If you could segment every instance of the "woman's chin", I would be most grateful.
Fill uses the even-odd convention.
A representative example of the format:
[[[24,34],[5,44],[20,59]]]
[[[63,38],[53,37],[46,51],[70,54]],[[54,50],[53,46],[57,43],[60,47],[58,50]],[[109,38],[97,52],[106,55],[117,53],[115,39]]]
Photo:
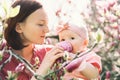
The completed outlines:
[[[39,43],[41,42],[35,44],[41,45],[45,43]]]
[[[45,43],[43,42],[37,41],[39,42],[33,42],[36,44],[41,45]]]

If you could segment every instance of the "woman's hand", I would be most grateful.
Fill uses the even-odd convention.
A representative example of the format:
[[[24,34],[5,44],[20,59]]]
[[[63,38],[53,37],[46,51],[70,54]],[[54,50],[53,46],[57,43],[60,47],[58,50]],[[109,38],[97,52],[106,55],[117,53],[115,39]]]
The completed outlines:
[[[39,68],[37,72],[39,75],[45,75],[50,68],[51,68],[54,63],[58,58],[63,57],[64,53],[64,52],[63,48],[59,47],[60,46],[56,46],[54,47],[49,51],[47,52]]]

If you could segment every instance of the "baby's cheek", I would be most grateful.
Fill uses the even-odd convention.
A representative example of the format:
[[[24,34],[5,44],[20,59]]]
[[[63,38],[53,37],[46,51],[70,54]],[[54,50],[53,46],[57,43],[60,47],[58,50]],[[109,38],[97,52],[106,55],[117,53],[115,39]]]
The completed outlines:
[[[73,49],[72,53],[75,54],[80,50],[76,48],[78,47],[73,47]]]
[[[74,47],[73,51],[76,52],[74,53],[80,52],[84,50],[82,45],[78,44],[77,43]]]

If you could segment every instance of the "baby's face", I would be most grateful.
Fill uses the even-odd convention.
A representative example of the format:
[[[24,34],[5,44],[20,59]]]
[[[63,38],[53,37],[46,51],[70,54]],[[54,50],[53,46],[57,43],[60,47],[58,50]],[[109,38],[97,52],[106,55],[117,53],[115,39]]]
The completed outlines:
[[[67,41],[71,42],[72,46],[73,46],[73,50],[72,53],[75,53],[82,50],[83,42],[84,41],[79,35],[74,32],[73,32],[70,30],[64,30],[60,32],[59,35],[59,40],[62,41]]]

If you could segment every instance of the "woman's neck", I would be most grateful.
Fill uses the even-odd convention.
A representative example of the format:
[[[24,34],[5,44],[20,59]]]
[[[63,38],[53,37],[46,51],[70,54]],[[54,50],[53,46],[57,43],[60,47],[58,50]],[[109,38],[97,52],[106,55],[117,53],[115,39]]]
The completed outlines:
[[[12,51],[21,56],[25,59],[30,62],[33,54],[33,48],[34,48],[33,44],[31,45],[30,45],[20,50],[14,50]]]

